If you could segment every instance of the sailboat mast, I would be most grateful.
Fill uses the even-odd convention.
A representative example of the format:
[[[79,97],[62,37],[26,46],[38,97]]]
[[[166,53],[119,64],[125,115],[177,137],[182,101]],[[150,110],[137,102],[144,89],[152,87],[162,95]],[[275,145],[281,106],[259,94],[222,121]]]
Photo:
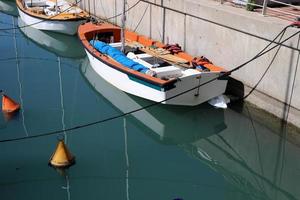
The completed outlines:
[[[126,4],[126,0],[124,0],[123,3],[123,9],[121,23],[122,23],[121,26],[121,44],[122,42],[121,51],[124,52],[125,50],[125,28],[126,14],[125,16],[126,9],[125,11]]]
[[[55,11],[58,12],[58,4],[57,0],[55,2]],[[57,13],[56,12],[56,14],[57,14]]]

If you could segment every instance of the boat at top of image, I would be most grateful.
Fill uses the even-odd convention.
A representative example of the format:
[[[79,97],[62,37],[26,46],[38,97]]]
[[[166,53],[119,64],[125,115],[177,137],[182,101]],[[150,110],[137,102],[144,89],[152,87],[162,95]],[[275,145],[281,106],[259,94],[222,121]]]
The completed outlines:
[[[91,64],[97,74],[102,77],[111,84],[123,91],[152,101],[167,104],[193,106],[200,104],[220,95],[224,94],[227,83],[227,78],[217,78],[227,72],[223,68],[213,65],[209,60],[203,57],[194,57],[182,51],[178,45],[165,45],[157,41],[155,41],[147,37],[128,30],[124,30],[118,27],[108,23],[93,23],[89,22],[79,26],[78,31],[78,35],[85,49]],[[208,81],[212,81],[207,84],[201,85]]]
[[[14,0],[0,0],[0,11],[6,14],[14,16],[18,16],[18,10],[17,12],[16,4]]]
[[[152,137],[156,140],[162,143],[173,144],[178,144],[189,143],[208,136],[214,135],[227,128],[226,124],[224,122],[224,109],[215,109],[207,104],[203,104],[196,107],[187,107],[167,105],[158,105],[132,113],[129,118],[132,123],[148,135]],[[98,75],[89,63],[88,59],[85,59],[80,66],[81,72],[93,89],[97,91],[101,95],[118,110],[125,113],[142,108],[152,103],[150,101],[134,96],[121,91],[110,84]]]
[[[31,40],[43,48],[57,55],[58,56],[68,58],[81,58],[85,56],[85,53],[81,44],[77,37],[68,35],[61,34],[53,32],[47,31],[43,31],[31,27],[27,27],[20,29],[21,34],[22,33]],[[19,17],[18,20],[18,27],[22,27],[27,24]]]
[[[83,22],[89,17],[88,13],[84,11],[76,5],[68,2],[64,0],[16,0],[17,7],[19,12],[19,14],[23,21],[28,25],[41,30],[45,30],[57,32],[70,35],[74,35],[76,32],[79,25]]]

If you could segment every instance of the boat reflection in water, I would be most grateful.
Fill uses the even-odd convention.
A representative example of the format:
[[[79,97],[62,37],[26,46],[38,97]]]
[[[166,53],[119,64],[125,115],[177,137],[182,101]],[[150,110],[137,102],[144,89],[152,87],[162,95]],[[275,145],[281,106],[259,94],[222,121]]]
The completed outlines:
[[[82,46],[77,37],[57,33],[48,31],[43,31],[30,27],[26,27],[19,30],[28,38],[43,48],[55,54],[60,57],[73,58],[81,58],[85,56],[85,53]],[[18,21],[18,25],[19,27],[26,26],[26,25],[19,16]]]
[[[276,134],[263,123],[253,121],[251,117],[251,111],[246,111],[250,114],[240,113],[230,109],[224,111],[204,105],[195,108],[179,107],[175,107],[163,105],[159,105],[132,114],[129,118],[133,125],[139,128],[140,131],[148,134],[158,142],[164,144],[173,144],[178,146],[191,156],[196,159],[204,163],[216,172],[222,175],[228,183],[229,187],[226,196],[230,199],[300,199],[300,192],[298,188],[300,177],[299,169],[300,163],[299,157],[300,153],[299,145],[293,140],[288,140],[285,136],[283,129],[278,131],[281,135]],[[113,104],[116,108],[125,113],[149,104],[150,102],[127,94],[117,89],[110,85],[95,73],[88,63],[84,62],[81,69],[83,74],[93,87],[104,97]]]
[[[200,138],[209,136],[217,133],[226,128],[224,121],[224,111],[221,109],[216,109],[207,104],[194,107],[162,105],[158,105],[132,113],[130,119],[139,122],[134,124],[140,126],[144,133],[146,130],[152,136],[165,143],[173,144],[184,143],[188,143],[196,140]],[[95,72],[86,59],[83,63],[81,69],[84,76],[96,91],[98,92],[115,107],[123,113],[126,113],[138,109],[153,103],[153,102],[128,94],[114,87],[107,82],[96,73]]]
[[[10,15],[18,17],[16,16],[18,16],[18,12],[16,6],[16,4],[14,0],[0,0],[0,11],[4,13]]]

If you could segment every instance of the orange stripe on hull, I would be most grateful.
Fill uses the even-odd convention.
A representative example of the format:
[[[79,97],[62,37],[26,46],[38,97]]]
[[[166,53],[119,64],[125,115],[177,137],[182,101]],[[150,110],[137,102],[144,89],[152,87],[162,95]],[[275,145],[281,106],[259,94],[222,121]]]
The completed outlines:
[[[210,71],[219,72],[223,72],[221,71],[225,72],[227,71],[223,68],[212,64],[204,64],[205,68],[206,66]]]

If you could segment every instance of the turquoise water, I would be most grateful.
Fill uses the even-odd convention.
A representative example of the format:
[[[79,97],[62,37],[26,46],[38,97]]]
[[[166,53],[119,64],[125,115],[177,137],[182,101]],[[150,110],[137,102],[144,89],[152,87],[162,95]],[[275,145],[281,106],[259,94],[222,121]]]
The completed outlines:
[[[166,200],[181,199],[188,200],[213,199],[300,199],[300,134],[294,130],[286,130],[284,125],[250,106],[233,104],[228,110],[215,109],[206,104],[195,107],[181,107],[161,105],[126,116],[98,124],[58,134],[16,141],[0,143],[0,199],[109,199],[113,200],[126,199],[151,199]],[[23,30],[0,32],[0,88],[8,95],[21,103],[22,108],[18,114],[10,117],[0,113],[0,140],[31,136],[82,125],[119,115],[146,105],[151,102],[124,93],[111,86],[94,73],[77,38],[27,28]],[[58,139],[63,135],[69,148],[76,158],[76,164],[64,172],[56,170],[48,166],[49,159],[56,146]],[[8,28],[21,23],[15,15],[14,4],[9,1],[0,1],[0,28]]]

